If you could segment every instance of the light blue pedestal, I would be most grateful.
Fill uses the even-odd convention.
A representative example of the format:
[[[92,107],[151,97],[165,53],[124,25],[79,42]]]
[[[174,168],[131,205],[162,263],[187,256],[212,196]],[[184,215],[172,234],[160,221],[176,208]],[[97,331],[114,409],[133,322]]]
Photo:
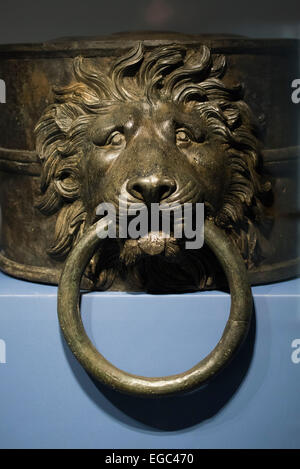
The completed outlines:
[[[94,383],[77,362],[66,346],[59,329],[56,311],[57,288],[20,281],[0,274],[0,363],[0,386],[0,448],[295,448],[300,447],[300,349],[300,300],[300,280],[253,288],[255,307],[255,317],[248,339],[238,355],[228,368],[206,387],[192,394],[176,397],[150,400],[122,395]],[[91,293],[83,295],[82,312],[87,332],[100,351],[117,366],[129,372],[151,376],[165,375],[184,371],[202,358],[215,346],[221,335],[229,313],[230,297],[224,293],[206,292],[193,294],[161,296],[119,293]]]

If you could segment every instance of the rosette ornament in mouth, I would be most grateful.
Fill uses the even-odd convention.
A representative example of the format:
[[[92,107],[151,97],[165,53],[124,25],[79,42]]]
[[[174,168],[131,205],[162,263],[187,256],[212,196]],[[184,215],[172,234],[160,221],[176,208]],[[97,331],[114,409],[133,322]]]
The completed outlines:
[[[169,261],[174,260],[180,251],[180,240],[175,239],[173,236],[168,236],[162,231],[151,231],[136,239],[131,239],[129,238],[125,240],[124,244],[120,243],[120,259],[128,266],[136,263],[143,258],[147,258],[162,257]]]
[[[138,239],[138,245],[142,251],[144,253],[150,255],[156,255],[161,254],[165,250],[166,238],[165,234],[163,232],[159,231],[160,232],[154,232],[152,231]]]

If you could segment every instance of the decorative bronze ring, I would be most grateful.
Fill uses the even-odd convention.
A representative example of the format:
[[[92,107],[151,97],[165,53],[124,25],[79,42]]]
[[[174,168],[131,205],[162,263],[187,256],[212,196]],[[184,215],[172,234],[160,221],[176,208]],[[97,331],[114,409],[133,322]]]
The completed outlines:
[[[252,296],[243,259],[230,239],[208,219],[205,223],[205,242],[217,257],[227,277],[232,299],[230,315],[222,336],[215,349],[195,366],[185,372],[171,376],[150,378],[139,376],[124,372],[113,365],[100,354],[91,342],[84,329],[79,308],[80,284],[83,273],[90,259],[101,240],[99,236],[100,231],[107,229],[107,221],[103,220],[89,228],[69,255],[60,280],[58,296],[58,312],[60,324],[67,343],[76,357],[86,370],[99,381],[122,392],[136,395],[153,396],[167,395],[190,391],[204,384],[223,368],[227,365],[247,335],[252,312]]]

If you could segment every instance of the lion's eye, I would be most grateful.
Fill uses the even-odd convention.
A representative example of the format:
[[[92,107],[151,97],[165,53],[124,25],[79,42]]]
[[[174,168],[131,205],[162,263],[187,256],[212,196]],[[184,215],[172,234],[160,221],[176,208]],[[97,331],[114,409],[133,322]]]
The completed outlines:
[[[176,140],[178,143],[181,142],[190,142],[191,140],[191,138],[188,132],[184,129],[178,129],[176,132]]]
[[[119,146],[123,144],[125,140],[125,136],[121,133],[118,131],[114,131],[116,132],[111,133],[106,142],[106,146],[107,145]]]

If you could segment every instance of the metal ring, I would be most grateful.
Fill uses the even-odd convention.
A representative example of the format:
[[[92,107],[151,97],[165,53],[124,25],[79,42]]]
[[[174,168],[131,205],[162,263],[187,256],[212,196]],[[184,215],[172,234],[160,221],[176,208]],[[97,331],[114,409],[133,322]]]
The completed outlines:
[[[58,295],[58,314],[61,327],[65,338],[71,350],[87,372],[103,383],[123,392],[135,395],[155,396],[175,394],[190,391],[209,381],[213,376],[227,365],[247,335],[253,307],[251,291],[244,262],[240,254],[227,235],[211,221],[205,221],[205,242],[215,254],[226,274],[231,294],[231,305],[230,314],[222,336],[215,348],[202,360],[192,368],[182,373],[164,377],[144,377],[124,372],[116,367],[103,357],[90,341],[84,329],[79,308],[80,283],[83,273],[99,242],[99,231],[107,229],[107,223],[101,221],[88,229],[76,246],[74,247],[67,260],[60,281]]]

